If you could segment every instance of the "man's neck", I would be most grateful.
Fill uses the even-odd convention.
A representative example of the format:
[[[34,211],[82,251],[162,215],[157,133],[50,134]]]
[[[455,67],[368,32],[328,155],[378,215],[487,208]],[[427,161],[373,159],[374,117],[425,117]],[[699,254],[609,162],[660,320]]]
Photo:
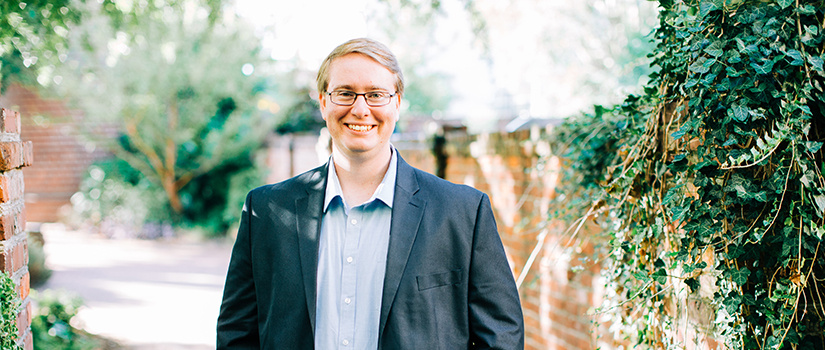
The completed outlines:
[[[390,163],[392,152],[389,147],[376,156],[367,158],[361,158],[347,157],[342,153],[333,148],[333,162],[335,169],[346,203],[352,207],[360,205],[369,200],[383,179],[388,169]]]

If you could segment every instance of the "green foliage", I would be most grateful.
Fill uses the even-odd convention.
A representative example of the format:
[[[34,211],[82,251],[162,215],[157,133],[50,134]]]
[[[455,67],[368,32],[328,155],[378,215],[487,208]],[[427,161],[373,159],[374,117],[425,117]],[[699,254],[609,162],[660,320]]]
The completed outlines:
[[[20,349],[17,343],[18,337],[17,317],[21,303],[15,283],[11,277],[5,272],[0,272],[0,349]]]
[[[32,330],[34,349],[92,350],[101,348],[101,341],[82,330],[75,327],[73,321],[83,304],[82,299],[74,294],[62,291],[47,290],[39,293],[33,290],[32,297],[37,306],[32,319]]]
[[[713,316],[699,326],[731,348],[822,348],[825,344],[825,248],[822,243],[825,228],[825,184],[822,143],[825,139],[825,79],[822,24],[825,8],[823,1],[714,1],[662,1],[654,62],[658,69],[642,97],[632,97],[603,117],[586,117],[567,122],[556,136],[583,140],[568,147],[565,155],[572,165],[568,178],[583,187],[568,194],[586,193],[594,199],[577,203],[579,209],[606,213],[607,239],[603,247],[607,273],[617,297],[604,312],[613,313],[623,335],[641,347],[658,348],[681,346],[678,333],[686,317],[675,310],[687,310],[687,298],[712,306]]]
[[[325,123],[321,115],[318,103],[309,95],[314,91],[307,88],[296,88],[292,93],[294,102],[281,115],[281,119],[274,129],[281,134],[305,132],[318,132],[321,128],[325,127]]]

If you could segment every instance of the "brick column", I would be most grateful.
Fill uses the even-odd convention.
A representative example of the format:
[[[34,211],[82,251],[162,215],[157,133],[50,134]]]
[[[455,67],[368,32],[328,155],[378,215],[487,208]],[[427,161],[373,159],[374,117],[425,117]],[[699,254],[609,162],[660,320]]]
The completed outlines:
[[[0,262],[3,270],[11,275],[17,286],[22,303],[18,316],[19,342],[25,350],[33,350],[31,328],[30,330],[32,306],[29,298],[30,278],[27,265],[28,261],[27,235],[25,231],[25,218],[24,185],[22,168],[30,165],[33,157],[33,148],[31,142],[22,142],[20,138],[21,121],[19,113],[5,109],[0,109]]]

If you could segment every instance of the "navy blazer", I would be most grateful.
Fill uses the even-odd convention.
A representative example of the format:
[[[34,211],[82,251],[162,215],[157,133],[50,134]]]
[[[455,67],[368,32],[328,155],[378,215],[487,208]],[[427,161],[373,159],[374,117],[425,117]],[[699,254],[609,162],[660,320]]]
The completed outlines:
[[[388,252],[379,325],[379,349],[524,349],[523,317],[518,294],[496,226],[488,197],[471,187],[453,184],[410,166],[399,155]],[[280,183],[256,188],[247,195],[237,236],[231,256],[217,328],[217,349],[314,349],[316,286],[320,228],[328,167],[327,164]]]

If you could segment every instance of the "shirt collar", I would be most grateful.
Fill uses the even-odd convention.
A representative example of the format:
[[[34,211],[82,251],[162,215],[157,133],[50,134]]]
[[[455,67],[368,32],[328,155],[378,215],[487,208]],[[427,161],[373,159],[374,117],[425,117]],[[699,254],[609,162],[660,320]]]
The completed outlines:
[[[379,200],[392,209],[397,171],[397,152],[394,147],[390,144],[391,155],[389,167],[380,183],[370,199],[364,203],[369,203],[375,200]],[[327,178],[327,184],[325,192],[325,197],[323,211],[326,212],[333,199],[340,197],[341,201],[344,205],[345,209],[350,209],[344,199],[339,180],[335,170],[334,161],[331,156]]]

